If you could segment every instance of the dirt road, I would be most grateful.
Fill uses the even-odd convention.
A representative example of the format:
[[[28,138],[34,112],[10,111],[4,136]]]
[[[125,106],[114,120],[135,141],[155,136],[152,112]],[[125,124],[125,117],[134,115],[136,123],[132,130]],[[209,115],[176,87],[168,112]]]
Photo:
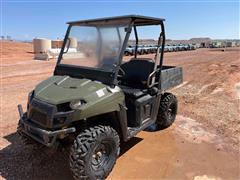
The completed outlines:
[[[179,109],[176,123],[168,129],[156,132],[142,132],[128,143],[122,145],[122,152],[113,171],[110,175],[108,179],[201,179],[205,178],[212,179],[240,179],[240,166],[239,143],[240,127],[239,112],[240,52],[240,48],[232,48],[225,51],[204,49],[194,51],[167,53],[165,55],[165,60],[166,64],[182,66],[184,70],[184,83],[171,91],[179,98]],[[32,60],[32,44],[22,43],[5,42],[3,45],[1,63],[1,92],[0,141],[0,174],[2,179],[71,179],[71,175],[68,169],[68,162],[60,152],[53,153],[47,149],[37,151],[29,147],[24,147],[16,135],[16,127],[18,119],[18,113],[16,107],[18,103],[22,103],[26,109],[27,94],[39,82],[51,75],[55,64],[54,61],[45,62]]]

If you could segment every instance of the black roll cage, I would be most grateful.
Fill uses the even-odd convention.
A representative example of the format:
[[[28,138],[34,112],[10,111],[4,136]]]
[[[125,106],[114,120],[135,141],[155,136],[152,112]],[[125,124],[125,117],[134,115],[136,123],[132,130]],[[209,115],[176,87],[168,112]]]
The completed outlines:
[[[98,76],[99,78],[98,80],[106,84],[113,86],[117,85],[118,81],[117,82],[117,77],[119,69],[122,63],[123,56],[131,33],[131,30],[134,29],[135,39],[136,39],[135,48],[135,52],[134,57],[137,58],[138,41],[137,26],[160,25],[161,32],[159,36],[157,45],[160,50],[160,59],[159,64],[156,68],[153,73],[157,72],[159,74],[158,87],[161,90],[161,73],[163,62],[163,58],[165,42],[165,35],[164,22],[163,24],[164,19],[157,18],[144,16],[134,15],[129,15],[125,16],[120,16],[107,18],[103,18],[87,20],[68,22],[69,25],[63,42],[62,48],[59,55],[57,63],[55,68],[54,75],[62,75],[66,74],[75,77],[84,77],[81,72],[88,75],[93,74],[93,79]],[[119,60],[114,72],[109,72],[101,70],[102,69],[84,67],[71,65],[60,64],[69,35],[71,27],[74,25],[91,26],[106,24],[113,22],[117,25],[118,21],[126,20],[127,19],[131,20],[127,28],[126,35],[124,39],[123,44],[118,57]],[[101,73],[102,77],[99,77]]]

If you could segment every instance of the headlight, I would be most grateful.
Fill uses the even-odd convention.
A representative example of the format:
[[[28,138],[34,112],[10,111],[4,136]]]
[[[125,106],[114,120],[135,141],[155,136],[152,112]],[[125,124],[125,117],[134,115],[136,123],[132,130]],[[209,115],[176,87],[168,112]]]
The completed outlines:
[[[73,109],[79,109],[82,105],[86,103],[84,100],[75,100],[70,103],[70,107]]]
[[[34,91],[31,91],[28,95],[28,102],[29,102],[33,99],[34,95]]]

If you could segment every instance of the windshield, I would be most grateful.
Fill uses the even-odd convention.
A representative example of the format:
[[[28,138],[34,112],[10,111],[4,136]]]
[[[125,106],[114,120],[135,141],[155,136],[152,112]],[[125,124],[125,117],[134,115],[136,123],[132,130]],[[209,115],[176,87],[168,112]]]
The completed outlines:
[[[71,27],[67,42],[64,48],[64,52],[61,59],[60,64],[66,64],[84,67],[93,68],[99,69],[107,71],[112,71],[118,62],[119,60],[119,56],[123,43],[126,33],[125,28],[126,30],[127,25],[113,26],[83,26],[75,25]]]

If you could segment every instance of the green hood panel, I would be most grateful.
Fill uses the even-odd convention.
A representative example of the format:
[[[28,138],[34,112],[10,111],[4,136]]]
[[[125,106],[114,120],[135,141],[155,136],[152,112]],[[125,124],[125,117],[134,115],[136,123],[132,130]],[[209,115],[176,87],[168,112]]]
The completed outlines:
[[[52,76],[35,87],[35,97],[39,99],[47,102],[53,104],[59,104],[67,102],[71,102],[72,100],[76,100],[80,99],[86,101],[88,106],[89,105],[98,102],[114,94],[118,94],[120,93],[122,97],[123,96],[122,92],[117,93],[112,93],[107,86],[99,82],[97,82],[87,79],[82,79],[72,78],[68,76]]]

